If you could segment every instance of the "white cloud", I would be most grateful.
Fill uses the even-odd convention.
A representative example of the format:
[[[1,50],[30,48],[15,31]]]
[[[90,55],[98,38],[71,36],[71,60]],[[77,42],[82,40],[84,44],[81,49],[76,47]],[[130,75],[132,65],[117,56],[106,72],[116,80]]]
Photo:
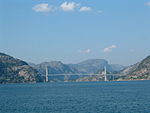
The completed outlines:
[[[51,12],[55,9],[54,8],[53,6],[49,6],[49,4],[45,3],[41,3],[43,4],[38,4],[33,7],[32,9],[37,12],[42,12],[46,13],[47,12]]]
[[[85,50],[80,50],[79,53],[86,54],[87,54],[91,53],[91,49],[87,49]]]
[[[103,49],[104,52],[111,52],[113,48],[114,49],[118,47],[116,45],[112,45],[108,47]]]
[[[75,9],[76,8],[77,8],[81,5],[74,2],[65,2],[61,4],[60,7],[63,11],[74,11]]]
[[[34,10],[36,12],[46,13],[55,11],[59,11],[57,10],[59,9],[65,12],[74,11],[75,11],[76,8],[76,11],[83,12],[88,12],[94,10],[90,7],[85,6],[81,6],[79,3],[71,2],[63,2],[61,5],[57,6],[49,5],[48,3],[44,3],[38,4],[33,7],[32,6],[32,10]],[[102,13],[102,11],[100,10],[98,10],[97,13]]]
[[[79,11],[82,12],[91,11],[93,9],[91,7],[87,7],[83,6],[84,7],[81,7]]]
[[[150,6],[150,1],[145,4],[148,6]]]

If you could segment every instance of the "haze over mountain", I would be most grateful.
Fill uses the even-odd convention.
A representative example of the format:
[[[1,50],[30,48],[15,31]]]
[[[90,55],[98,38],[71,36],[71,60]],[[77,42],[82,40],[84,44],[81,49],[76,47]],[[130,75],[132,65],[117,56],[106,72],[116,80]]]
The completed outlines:
[[[55,74],[59,74],[70,73],[74,73],[77,71],[73,69],[66,64],[61,63],[63,62],[57,61],[52,61],[50,62],[44,62],[40,64],[34,65],[34,68],[38,70],[40,73],[40,74],[44,75],[43,74],[45,75],[45,70],[47,66],[48,69],[48,73]]]
[[[86,60],[76,64],[64,64],[60,61],[43,62],[43,63],[35,65],[36,64],[31,64],[34,68],[38,70],[41,75],[45,75],[45,69],[47,66],[49,74],[70,74],[68,73],[77,74],[95,74],[99,73],[104,70],[105,65],[107,67],[107,71],[112,73],[117,72],[118,72],[126,67],[116,64],[108,64],[108,61],[107,61],[103,59],[88,59],[90,60]]]
[[[108,61],[107,61],[104,59],[90,59],[83,61],[77,64],[69,64],[69,66],[74,68],[76,69],[81,73],[98,73],[102,71],[103,71],[105,66],[107,67],[107,71],[110,72],[114,72],[119,71],[125,68],[123,67],[125,66],[123,66],[116,64],[109,64]]]

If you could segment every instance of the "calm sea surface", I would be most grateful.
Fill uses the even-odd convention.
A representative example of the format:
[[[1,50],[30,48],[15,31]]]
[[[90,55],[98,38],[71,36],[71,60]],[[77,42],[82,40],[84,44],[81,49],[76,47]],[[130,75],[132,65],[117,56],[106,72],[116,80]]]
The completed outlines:
[[[0,85],[0,113],[150,113],[150,81],[123,81],[119,82],[92,82],[70,83],[49,83],[29,84],[10,84]]]

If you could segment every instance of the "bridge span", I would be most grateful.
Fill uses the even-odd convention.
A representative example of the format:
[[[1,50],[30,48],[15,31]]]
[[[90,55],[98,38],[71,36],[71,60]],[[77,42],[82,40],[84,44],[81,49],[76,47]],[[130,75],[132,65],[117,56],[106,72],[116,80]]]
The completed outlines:
[[[69,73],[71,74],[65,73],[67,74],[64,73],[62,74],[49,74],[46,76],[75,76],[73,75],[80,76],[84,75],[83,76],[85,75],[94,76],[99,76],[97,75],[102,76],[106,76],[103,74],[99,74],[85,73],[81,74],[83,73],[78,73],[76,74],[77,73],[73,74]],[[109,75],[113,75],[120,76],[122,74],[106,74]]]
[[[88,77],[97,76],[101,78],[103,78],[104,81],[109,81],[111,76],[111,80],[113,80],[117,77],[122,76],[124,75],[119,74],[107,73],[106,67],[104,68],[104,72],[100,73],[60,73],[56,74],[48,73],[48,70],[46,66],[46,68],[45,81],[48,82],[51,77],[60,77],[61,76],[65,78],[66,80],[71,77],[76,76],[76,77],[79,76],[79,78]]]

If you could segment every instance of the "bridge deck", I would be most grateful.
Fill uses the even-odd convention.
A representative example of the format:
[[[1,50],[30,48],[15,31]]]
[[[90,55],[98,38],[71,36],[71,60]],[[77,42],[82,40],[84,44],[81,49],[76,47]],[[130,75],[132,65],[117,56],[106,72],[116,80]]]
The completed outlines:
[[[87,75],[91,76],[95,76],[99,75],[100,76],[104,76],[104,74],[82,74],[78,73],[80,74],[48,74],[48,76],[89,76]],[[106,75],[110,75],[119,76],[124,74],[108,74]]]

